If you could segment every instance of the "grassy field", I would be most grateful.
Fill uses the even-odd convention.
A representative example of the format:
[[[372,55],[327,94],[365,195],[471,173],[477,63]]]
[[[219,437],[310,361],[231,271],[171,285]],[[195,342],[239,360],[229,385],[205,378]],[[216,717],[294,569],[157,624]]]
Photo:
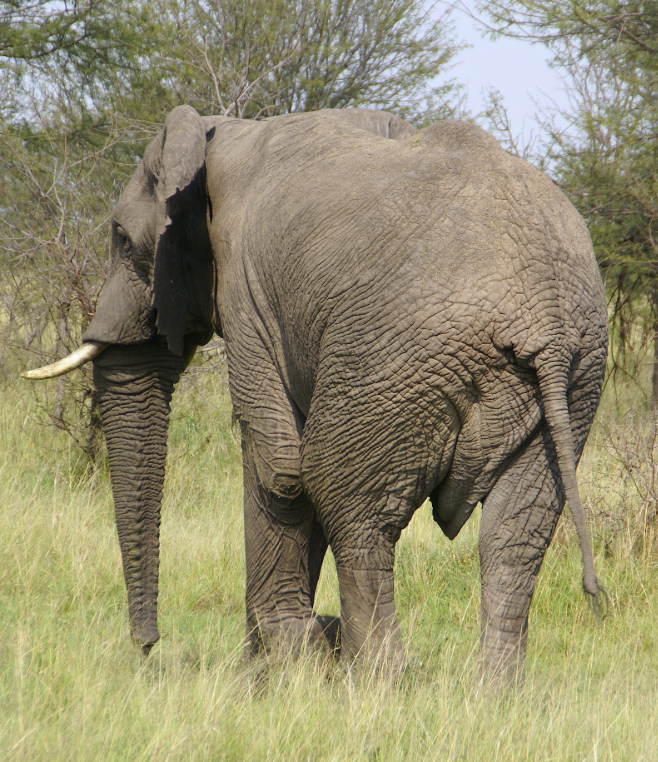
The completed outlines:
[[[366,675],[356,682],[325,658],[311,655],[266,669],[243,661],[244,606],[239,440],[230,423],[230,406],[222,377],[207,374],[175,397],[162,535],[160,642],[147,660],[131,645],[107,471],[89,472],[64,436],[39,423],[32,396],[25,383],[5,386],[0,403],[0,760],[344,760],[541,761],[658,760],[658,547],[653,539],[656,504],[653,431],[645,413],[622,417],[618,409],[644,409],[628,390],[620,401],[609,391],[580,469],[581,492],[590,508],[598,569],[612,599],[611,615],[602,623],[593,616],[580,589],[581,560],[570,518],[563,519],[545,562],[532,610],[525,689],[520,693],[495,697],[480,688],[477,678],[479,583],[476,515],[453,544],[443,537],[425,505],[401,537],[396,570],[398,611],[411,663],[400,685]],[[323,613],[339,613],[333,562],[326,560],[317,608]]]

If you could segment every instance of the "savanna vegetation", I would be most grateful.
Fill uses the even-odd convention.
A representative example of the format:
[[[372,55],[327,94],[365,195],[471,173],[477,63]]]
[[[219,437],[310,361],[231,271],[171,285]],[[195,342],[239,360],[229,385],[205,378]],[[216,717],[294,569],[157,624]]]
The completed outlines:
[[[367,675],[355,681],[326,657],[308,655],[295,661],[269,664],[243,661],[244,589],[240,454],[237,429],[231,426],[225,378],[221,372],[185,379],[174,403],[166,496],[163,508],[160,619],[161,641],[146,660],[131,643],[107,469],[90,469],[70,439],[35,417],[30,392],[18,381],[5,384],[0,410],[2,509],[0,515],[0,746],[3,758],[14,760],[363,760],[536,760],[653,760],[658,729],[656,649],[658,558],[655,522],[657,445],[653,425],[640,413],[645,402],[630,388],[617,400],[609,386],[580,468],[581,492],[589,508],[597,569],[611,596],[611,614],[602,622],[594,616],[580,588],[581,560],[571,520],[563,517],[544,564],[532,609],[525,689],[507,696],[491,695],[480,686],[477,665],[479,610],[478,515],[451,544],[433,523],[429,504],[421,508],[399,542],[396,571],[398,612],[411,663],[400,684]],[[339,605],[332,561],[326,560],[317,609],[337,615]]]
[[[658,403],[656,260],[656,93],[658,3],[627,0],[476,3],[497,33],[523,36],[547,45],[567,78],[573,103],[567,132],[546,118],[548,140],[525,152],[553,176],[587,219],[609,292],[614,349],[603,402],[578,473],[600,573],[612,601],[608,618],[597,621],[580,590],[580,555],[569,517],[562,519],[542,572],[532,611],[525,689],[497,697],[480,685],[477,664],[479,620],[478,516],[450,544],[433,523],[428,506],[420,510],[400,540],[396,571],[398,610],[411,663],[399,685],[368,674],[356,681],[325,656],[307,655],[293,662],[243,661],[244,597],[239,434],[232,424],[221,346],[212,345],[188,372],[174,401],[162,532],[161,641],[147,660],[131,646],[109,483],[92,387],[87,370],[35,389],[16,379],[19,370],[73,349],[90,319],[106,270],[108,216],[143,149],[172,107],[187,102],[202,112],[256,118],[299,110],[363,105],[391,110],[419,125],[450,115],[489,121],[521,153],[497,100],[486,115],[467,114],[449,67],[461,49],[447,16],[414,0],[247,0],[86,0],[82,1],[8,0],[0,5],[0,434],[0,757],[15,760],[284,760],[654,760],[658,734],[656,637],[658,570],[658,436],[653,411]],[[337,615],[339,606],[333,564],[326,560],[317,609]]]

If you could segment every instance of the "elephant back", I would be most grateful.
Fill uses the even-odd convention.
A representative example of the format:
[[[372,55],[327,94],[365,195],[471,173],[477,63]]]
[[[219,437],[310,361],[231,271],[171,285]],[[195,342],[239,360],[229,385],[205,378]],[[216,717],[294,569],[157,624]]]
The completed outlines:
[[[438,147],[444,150],[469,152],[474,151],[498,152],[502,153],[503,149],[495,137],[476,125],[462,121],[449,119],[440,121],[423,129],[420,134],[420,143],[432,147]]]

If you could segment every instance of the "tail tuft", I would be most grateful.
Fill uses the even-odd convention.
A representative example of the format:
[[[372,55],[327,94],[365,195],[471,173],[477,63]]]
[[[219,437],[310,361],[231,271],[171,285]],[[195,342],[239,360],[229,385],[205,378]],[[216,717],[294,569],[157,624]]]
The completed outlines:
[[[610,610],[610,598],[604,586],[598,581],[598,593],[595,595],[591,595],[584,587],[584,591],[590,596],[589,599],[592,610],[598,619],[603,620],[607,617]]]

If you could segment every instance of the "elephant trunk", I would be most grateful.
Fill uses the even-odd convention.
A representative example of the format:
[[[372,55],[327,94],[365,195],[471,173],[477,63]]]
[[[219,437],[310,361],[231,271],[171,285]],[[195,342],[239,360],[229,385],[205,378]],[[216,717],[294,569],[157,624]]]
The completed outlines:
[[[576,473],[576,455],[567,399],[567,385],[568,365],[559,362],[545,363],[537,362],[537,373],[544,412],[555,450],[560,475],[566,499],[573,518],[580,544],[583,561],[583,589],[591,596],[601,610],[600,587],[595,571],[592,551],[583,509],[579,495]]]
[[[176,356],[156,342],[130,346],[112,345],[94,361],[94,376],[107,445],[118,535],[128,596],[130,622],[133,638],[147,653],[158,639],[157,616],[160,511],[164,479],[170,402],[174,386],[184,366],[184,359]]]

